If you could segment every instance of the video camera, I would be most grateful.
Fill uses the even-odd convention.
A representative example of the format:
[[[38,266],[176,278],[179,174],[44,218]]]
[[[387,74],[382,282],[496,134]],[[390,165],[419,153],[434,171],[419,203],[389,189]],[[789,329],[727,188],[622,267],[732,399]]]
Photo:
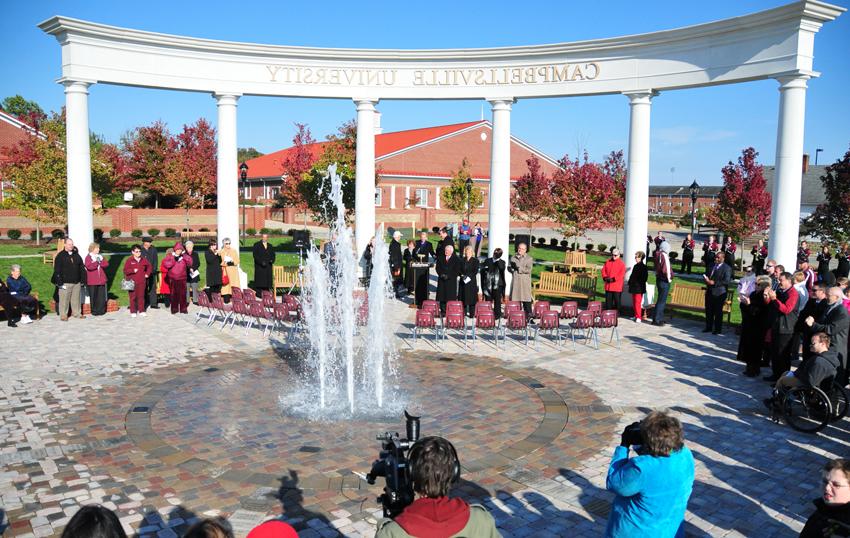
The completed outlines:
[[[414,499],[414,494],[412,480],[408,472],[409,461],[408,456],[410,449],[420,437],[420,417],[412,416],[405,410],[404,415],[406,422],[406,438],[402,439],[397,432],[387,432],[376,437],[382,444],[378,459],[373,462],[371,470],[366,476],[366,481],[373,486],[377,477],[385,478],[384,492],[378,499],[383,508],[384,517],[394,518],[402,512]]]

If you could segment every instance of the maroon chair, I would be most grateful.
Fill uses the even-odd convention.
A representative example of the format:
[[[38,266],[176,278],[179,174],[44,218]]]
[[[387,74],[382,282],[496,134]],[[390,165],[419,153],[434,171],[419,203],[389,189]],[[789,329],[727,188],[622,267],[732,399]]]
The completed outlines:
[[[596,349],[598,349],[598,338],[594,322],[595,317],[594,312],[588,311],[580,311],[575,321],[569,324],[571,337],[573,345],[573,349],[575,349],[575,338],[577,332],[581,332],[586,341],[592,337],[595,344]]]
[[[303,319],[303,309],[300,300],[295,296],[287,294],[282,297],[283,301],[282,302],[286,307],[286,320],[284,321],[291,323],[290,329],[288,337],[291,339],[296,330],[300,327],[300,323]]]
[[[550,301],[536,301],[533,306],[532,313],[532,317],[535,319],[540,319],[542,314],[550,310]]]
[[[243,292],[241,288],[237,287],[231,287],[231,298],[236,298],[243,299]]]
[[[595,318],[594,324],[596,329],[611,329],[611,334],[609,338],[609,343],[616,337],[616,346],[619,347],[618,318],[618,312],[612,309],[610,310],[603,310],[600,316]]]
[[[369,315],[369,304],[367,298],[363,298],[359,303],[355,315],[355,324],[360,327],[368,325]]]
[[[245,323],[248,316],[249,315],[248,306],[242,298],[237,298],[233,296],[230,304],[232,311],[230,326],[231,331],[238,319],[239,323]]]
[[[248,305],[248,313],[247,317],[248,321],[245,332],[246,336],[252,326],[256,323],[258,328],[263,324],[263,336],[265,336],[267,331],[272,323],[273,315],[267,311],[261,302],[256,301]]]
[[[451,310],[447,310],[442,331],[444,340],[448,338],[448,330],[455,330],[463,332],[464,343],[464,347],[467,347],[466,317],[461,304],[460,311],[455,308]]]
[[[276,301],[274,294],[268,290],[262,290],[261,295],[261,300],[263,305],[269,312],[273,312]]]
[[[455,310],[459,308],[460,310],[465,312],[465,308],[463,302],[458,300],[454,301],[447,301],[446,304],[446,310],[447,312],[452,309],[456,309]]]
[[[589,301],[588,304],[587,311],[594,312],[595,317],[601,314],[603,306],[601,301]]]
[[[436,319],[432,311],[423,309],[416,310],[415,323],[413,329],[413,344],[415,345],[419,330],[431,329],[434,334],[434,341],[436,346],[439,347],[440,332],[436,322]]]
[[[434,317],[438,322],[442,320],[439,302],[435,300],[425,300],[422,304],[421,310],[430,311]]]
[[[476,312],[475,320],[472,329],[472,346],[474,349],[477,336],[477,330],[492,330],[493,340],[494,344],[498,349],[498,329],[495,317],[495,313],[491,310],[484,309]]]
[[[478,312],[493,312],[493,303],[490,301],[478,301],[475,306],[475,314],[477,318]]]
[[[242,292],[243,299],[246,304],[250,304],[257,301],[256,292],[249,288],[245,288]]]
[[[513,310],[508,314],[506,315],[505,322],[502,328],[502,334],[503,344],[506,348],[506,334],[507,330],[511,330],[513,333],[520,332],[524,333],[525,343],[526,347],[528,344],[528,321],[524,312],[520,306],[519,310]]]
[[[506,320],[510,313],[515,312],[525,312],[520,302],[510,301],[504,305],[505,307],[503,312],[503,316]]]
[[[222,317],[222,323],[221,330],[225,326],[232,314],[232,306],[229,304],[225,304],[220,293],[212,293],[211,304],[214,313],[208,325],[213,325],[219,315]]]
[[[282,302],[280,303],[275,303],[272,313],[274,323],[273,332],[276,328],[280,333],[286,328],[286,324],[291,320],[290,318],[289,305]]]
[[[567,320],[574,320],[578,315],[578,303],[575,301],[567,301],[562,304],[560,314],[560,318]]]
[[[213,315],[213,310],[211,305],[210,300],[206,293],[202,290],[198,296],[198,303],[199,307],[200,307],[196,313],[196,318],[195,323],[197,324],[199,322],[203,315],[207,315],[208,320],[212,319]],[[204,314],[204,310],[206,310],[206,314]]]
[[[539,319],[538,324],[535,330],[534,343],[535,341],[535,350],[538,350],[538,337],[541,331],[551,334],[554,332],[557,337],[557,344],[559,349],[561,346],[561,337],[559,311],[554,310],[550,310],[541,313]]]

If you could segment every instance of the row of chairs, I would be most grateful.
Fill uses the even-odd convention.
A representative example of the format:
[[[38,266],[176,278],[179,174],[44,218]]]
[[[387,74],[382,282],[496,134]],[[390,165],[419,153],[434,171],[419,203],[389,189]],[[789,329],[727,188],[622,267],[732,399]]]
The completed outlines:
[[[245,326],[245,334],[255,325],[263,330],[263,335],[270,334],[276,330],[282,332],[288,329],[290,338],[304,315],[298,297],[284,294],[282,302],[277,302],[274,295],[270,291],[264,290],[259,298],[253,290],[247,289],[243,290],[235,287],[232,290],[231,302],[226,305],[220,293],[212,293],[210,298],[206,293],[199,294],[199,309],[196,315],[195,323],[206,317],[208,326],[213,326],[220,318],[222,331],[229,323],[231,331],[237,322]]]
[[[589,301],[587,310],[581,311],[576,301],[568,301],[562,304],[560,310],[553,310],[549,301],[536,301],[533,306],[531,316],[536,322],[534,329],[534,345],[538,349],[538,340],[541,334],[556,337],[558,348],[562,343],[562,328],[566,328],[575,348],[576,336],[582,336],[586,342],[593,342],[597,350],[599,346],[598,329],[611,329],[610,343],[615,337],[619,345],[618,321],[617,310],[603,310],[601,301]],[[503,317],[504,321],[495,319],[492,302],[482,301],[476,304],[474,321],[471,322],[471,332],[472,346],[475,346],[478,331],[491,331],[494,344],[498,347],[500,335],[505,348],[507,332],[523,335],[527,346],[530,330],[529,321],[521,303],[517,301],[508,301],[505,305]],[[441,315],[438,301],[426,300],[417,312],[413,330],[413,344],[421,330],[429,330],[433,331],[435,344],[438,348],[440,340],[447,339],[449,330],[462,332],[465,348],[467,344],[467,323],[464,306],[460,301],[447,301],[445,317]],[[566,327],[562,327],[561,320],[565,321]]]

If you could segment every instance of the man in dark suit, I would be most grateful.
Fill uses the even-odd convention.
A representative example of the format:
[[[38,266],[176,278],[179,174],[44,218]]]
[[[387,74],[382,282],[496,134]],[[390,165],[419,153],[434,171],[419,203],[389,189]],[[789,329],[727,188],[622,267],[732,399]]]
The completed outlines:
[[[436,252],[436,257],[439,258],[444,256],[444,250],[446,246],[452,246],[454,250],[454,242],[452,238],[448,233],[448,229],[444,227],[439,230],[440,240],[437,245]]]
[[[811,338],[815,333],[810,326],[805,323],[805,320],[810,317],[814,320],[820,319],[828,305],[827,297],[827,288],[820,284],[816,284],[813,289],[812,294],[799,314],[798,321],[795,326],[795,333],[794,338],[795,342],[802,340],[802,357],[804,361],[812,355],[811,346],[805,344],[811,342]]]
[[[146,282],[146,291],[145,295],[146,301],[146,306],[154,309],[158,309],[157,288],[159,269],[158,251],[152,244],[152,238],[145,236],[142,241],[141,256],[149,262],[153,271]]]
[[[273,289],[273,267],[275,259],[275,254],[274,247],[268,241],[268,234],[262,234],[261,241],[256,242],[252,248],[252,252],[254,264],[254,289],[258,291]]]
[[[427,232],[421,232],[420,236],[420,240],[416,242],[414,250],[414,255],[418,261],[420,255],[422,255],[422,261],[428,263],[431,257],[436,257],[433,245],[428,239],[428,235]]]
[[[714,264],[709,267],[704,277],[707,286],[705,299],[706,315],[706,325],[702,332],[711,332],[716,335],[722,334],[722,325],[723,307],[726,301],[728,293],[728,286],[732,278],[731,269],[728,264],[724,264],[724,252],[718,252],[715,257]]]
[[[462,271],[462,262],[454,253],[454,246],[450,244],[445,246],[443,255],[438,256],[436,262],[436,270],[438,277],[436,300],[439,301],[442,315],[445,315],[447,301],[453,301],[458,299],[458,278]]]
[[[814,333],[823,332],[830,336],[830,349],[838,353],[842,368],[842,384],[846,384],[847,375],[848,331],[850,327],[850,317],[843,305],[843,294],[840,287],[833,287],[828,290],[827,300],[828,304],[818,320],[811,316],[805,318],[804,323],[809,326]]]
[[[403,237],[400,231],[394,231],[388,250],[389,263],[393,284],[393,290],[396,298],[401,299],[403,296],[401,289],[403,282],[403,276],[402,272],[403,258],[400,240]]]

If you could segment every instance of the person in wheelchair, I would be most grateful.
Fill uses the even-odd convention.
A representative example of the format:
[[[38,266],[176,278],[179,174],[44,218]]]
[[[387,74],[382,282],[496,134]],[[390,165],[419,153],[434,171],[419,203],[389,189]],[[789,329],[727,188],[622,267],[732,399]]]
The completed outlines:
[[[824,381],[835,377],[838,373],[841,363],[837,351],[829,349],[831,341],[829,335],[823,332],[818,332],[812,336],[810,345],[812,356],[807,359],[793,372],[789,371],[782,375],[776,382],[772,396],[764,401],[769,408],[773,408],[779,402],[786,392],[795,387],[801,386],[821,388]]]

